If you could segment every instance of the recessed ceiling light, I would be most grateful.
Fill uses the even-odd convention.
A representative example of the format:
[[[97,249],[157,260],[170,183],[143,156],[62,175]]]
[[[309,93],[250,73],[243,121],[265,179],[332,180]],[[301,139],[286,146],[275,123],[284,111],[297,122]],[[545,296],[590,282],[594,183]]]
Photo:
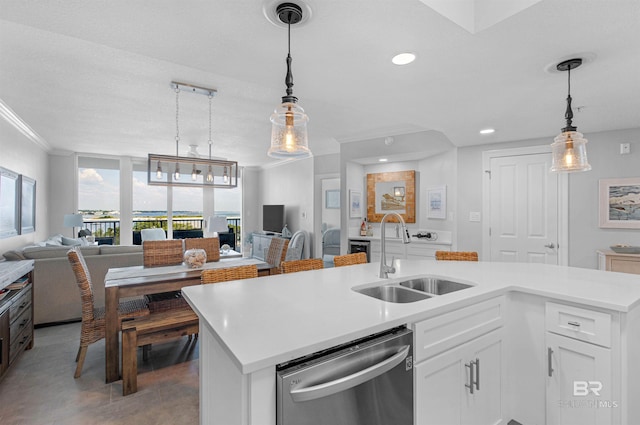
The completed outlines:
[[[414,53],[406,52],[398,54],[392,58],[392,62],[397,65],[404,65],[408,64],[412,62],[416,59],[416,55]]]
[[[386,158],[381,158],[377,161],[382,162],[386,162],[389,160]]]
[[[487,134],[491,134],[495,132],[495,129],[491,128],[488,128],[480,130],[480,134],[487,135]]]

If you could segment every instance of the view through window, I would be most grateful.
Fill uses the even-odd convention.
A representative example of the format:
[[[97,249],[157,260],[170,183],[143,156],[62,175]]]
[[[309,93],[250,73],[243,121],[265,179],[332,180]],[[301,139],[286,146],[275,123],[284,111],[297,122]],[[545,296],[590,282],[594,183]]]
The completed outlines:
[[[103,244],[119,244],[120,200],[120,167],[119,160],[114,159],[78,157],[78,211],[83,215],[85,224],[83,227],[88,228],[96,238],[97,242]]]

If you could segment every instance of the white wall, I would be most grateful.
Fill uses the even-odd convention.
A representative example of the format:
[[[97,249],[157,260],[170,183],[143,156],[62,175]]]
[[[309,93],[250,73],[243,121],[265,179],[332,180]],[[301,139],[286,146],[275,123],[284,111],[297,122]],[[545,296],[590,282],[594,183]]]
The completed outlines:
[[[0,166],[36,180],[36,231],[32,233],[0,239],[0,255],[6,251],[19,248],[46,239],[49,235],[49,187],[50,189],[48,154],[45,150],[28,139],[3,119],[0,119]]]
[[[314,228],[313,230],[314,217],[314,158],[300,159],[286,162],[261,170],[259,179],[260,197],[256,205],[259,215],[258,223],[262,224],[262,204],[285,204],[285,222],[289,230],[293,233],[299,230],[304,230],[308,232],[310,237],[309,246],[313,248]]]
[[[247,167],[243,167],[242,172],[242,230],[241,228],[243,245],[242,250],[243,254],[250,254],[251,250],[248,240],[248,236],[253,232],[261,230],[261,206],[262,204],[260,178],[261,172],[260,168]]]
[[[340,208],[326,208],[326,201],[327,191],[332,190],[340,190],[340,178],[325,178],[321,180],[321,194],[322,198],[321,205],[321,221],[327,225],[327,228],[340,227],[340,214],[345,204],[341,198]],[[339,195],[343,195],[341,191]]]
[[[633,245],[640,245],[640,230],[624,229],[602,229],[598,227],[598,179],[608,178],[640,177],[640,128],[585,134],[588,141],[587,148],[589,161],[592,166],[592,171],[569,174],[569,266],[597,268],[597,256],[595,251],[617,243],[627,243]],[[539,145],[551,143],[552,139],[534,139],[516,142],[462,148],[458,149],[458,193],[457,238],[458,250],[465,250],[482,252],[482,223],[468,221],[469,211],[482,211],[482,151]],[[619,154],[619,143],[630,143],[632,154],[623,156]]]
[[[64,214],[76,213],[77,197],[77,161],[75,155],[71,154],[65,155],[49,155],[50,170],[49,177],[50,183],[49,202],[49,223],[51,234],[55,234],[59,233],[71,238],[73,230],[63,226]]]
[[[457,202],[457,149],[451,149],[451,150],[438,155],[433,156],[420,161],[418,166],[419,174],[419,195],[417,200],[418,218],[418,228],[428,230],[444,230],[453,232],[455,235],[456,228]],[[447,215],[446,219],[442,219],[428,218],[426,213],[427,209],[427,193],[429,189],[441,186],[446,186],[446,207]]]

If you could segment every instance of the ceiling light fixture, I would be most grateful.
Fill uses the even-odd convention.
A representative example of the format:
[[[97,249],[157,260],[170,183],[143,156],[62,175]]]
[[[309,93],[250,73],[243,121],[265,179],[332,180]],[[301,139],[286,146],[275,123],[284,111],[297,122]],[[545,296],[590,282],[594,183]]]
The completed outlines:
[[[414,53],[408,52],[404,52],[394,56],[392,59],[392,63],[396,65],[406,65],[411,63],[416,59],[416,55]]]
[[[555,137],[554,141],[551,145],[552,151],[552,161],[551,172],[578,172],[591,170],[591,167],[587,160],[586,145],[587,141],[580,132],[576,132],[577,128],[572,125],[573,114],[571,106],[572,99],[570,93],[570,72],[582,64],[582,58],[574,58],[562,62],[557,65],[557,71],[567,71],[568,75],[568,88],[567,105],[565,114],[566,126],[561,130],[561,134]]]
[[[198,187],[231,188],[237,187],[238,177],[238,166],[236,161],[230,161],[222,159],[212,159],[211,155],[212,147],[211,129],[212,99],[217,90],[213,89],[195,86],[183,83],[172,82],[171,86],[176,94],[176,156],[152,154],[148,154],[148,185],[183,187]],[[190,145],[191,149],[187,157],[179,157],[179,143],[180,139],[179,124],[179,91],[185,91],[197,94],[207,95],[209,99],[209,155],[208,159],[200,157],[197,153],[197,145]],[[181,164],[187,170],[191,169],[191,179],[180,179],[180,168]],[[166,174],[162,168],[162,163],[167,167]],[[171,164],[176,164],[172,173]],[[206,178],[203,174],[203,170],[207,170]]]
[[[495,129],[491,128],[488,128],[480,130],[479,134],[486,135],[491,134],[495,132]]]
[[[285,79],[286,89],[286,96],[282,97],[282,102],[274,111],[270,118],[272,125],[271,146],[267,153],[270,157],[282,159],[293,158],[306,158],[312,155],[308,147],[307,123],[309,119],[302,108],[297,103],[298,99],[293,94],[293,78],[291,70],[291,25],[300,22],[302,18],[302,8],[294,3],[283,3],[277,6],[276,11],[278,18],[282,23],[287,24],[288,32],[288,53],[286,61],[287,65],[287,71]]]
[[[386,158],[381,158],[377,161],[382,162],[386,162],[389,160]]]

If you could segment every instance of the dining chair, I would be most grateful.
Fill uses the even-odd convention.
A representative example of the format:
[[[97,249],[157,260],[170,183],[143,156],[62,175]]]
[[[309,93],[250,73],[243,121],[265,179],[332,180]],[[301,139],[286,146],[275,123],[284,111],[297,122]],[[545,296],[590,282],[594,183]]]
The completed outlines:
[[[324,265],[323,260],[319,258],[313,258],[309,259],[306,259],[287,261],[282,262],[282,269],[283,273],[290,273],[303,271],[323,269]]]
[[[333,257],[334,266],[337,267],[353,265],[358,264],[363,264],[367,263],[367,256],[365,252],[359,252],[357,253],[348,254],[342,255],[338,255]]]
[[[273,237],[267,250],[266,249],[265,261],[270,265],[271,269],[271,274],[280,274],[280,265],[285,259],[289,241],[288,239],[277,237]]]
[[[80,345],[76,358],[77,366],[75,371],[74,378],[78,378],[81,376],[83,365],[89,345],[100,340],[105,337],[105,307],[95,307],[94,300],[93,287],[90,274],[82,253],[79,249],[75,248],[67,251],[67,256],[75,276],[78,287],[80,291],[82,306],[82,315]],[[150,314],[144,299],[134,299],[120,302],[118,306],[118,315],[119,327],[122,320],[142,316]]]
[[[161,228],[149,228],[147,229],[142,229],[140,232],[142,242],[146,241],[167,240],[165,231]]]
[[[253,278],[258,277],[257,265],[253,264],[243,266],[224,268],[203,270],[201,274],[201,283],[206,284],[224,282],[234,280]]]
[[[448,251],[435,251],[436,260],[441,261],[478,261],[478,252],[470,252]]]
[[[175,265],[181,264],[183,261],[183,242],[180,238],[173,240],[144,241],[142,244],[143,248],[143,263],[144,267]]]
[[[191,249],[205,249],[207,262],[215,262],[219,261],[220,257],[220,241],[218,237],[210,237],[208,238],[190,238],[184,239],[185,251]]]

